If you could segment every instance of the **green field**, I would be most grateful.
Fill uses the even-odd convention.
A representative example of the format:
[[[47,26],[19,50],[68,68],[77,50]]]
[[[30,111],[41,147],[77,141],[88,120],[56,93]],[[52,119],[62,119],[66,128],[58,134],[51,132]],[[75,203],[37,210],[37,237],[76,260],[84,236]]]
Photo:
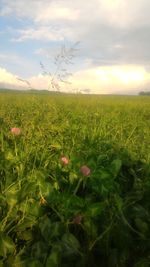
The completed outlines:
[[[16,93],[0,93],[0,266],[21,267],[136,267],[150,267],[150,97],[142,96],[123,96],[59,95]],[[87,166],[91,172],[87,175],[82,172],[81,166]],[[11,131],[15,126],[22,131],[17,135]],[[69,163],[62,162],[62,157],[68,158]]]

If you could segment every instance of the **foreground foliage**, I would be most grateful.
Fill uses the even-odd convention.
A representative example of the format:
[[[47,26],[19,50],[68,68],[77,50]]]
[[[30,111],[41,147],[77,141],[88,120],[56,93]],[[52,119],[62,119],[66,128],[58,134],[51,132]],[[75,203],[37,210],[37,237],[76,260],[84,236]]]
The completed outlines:
[[[146,267],[150,266],[150,169],[150,99],[145,97],[119,97],[69,96],[58,95],[50,96],[18,94],[0,94],[0,219],[0,266],[29,267],[83,266],[122,267]]]

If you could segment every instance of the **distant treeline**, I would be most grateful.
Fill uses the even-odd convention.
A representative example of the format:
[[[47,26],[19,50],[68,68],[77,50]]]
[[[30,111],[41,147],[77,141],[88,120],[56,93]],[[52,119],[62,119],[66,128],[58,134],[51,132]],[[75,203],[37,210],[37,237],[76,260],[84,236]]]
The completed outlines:
[[[29,89],[24,89],[20,90],[14,89],[6,89],[0,88],[0,94],[1,92],[4,93],[2,92],[7,93],[22,93],[33,94],[31,93],[36,94],[61,94],[61,92],[53,91],[46,90],[42,89],[44,90]]]
[[[139,95],[150,95],[150,91],[146,91],[145,93],[145,91],[141,91],[140,93],[139,91]]]

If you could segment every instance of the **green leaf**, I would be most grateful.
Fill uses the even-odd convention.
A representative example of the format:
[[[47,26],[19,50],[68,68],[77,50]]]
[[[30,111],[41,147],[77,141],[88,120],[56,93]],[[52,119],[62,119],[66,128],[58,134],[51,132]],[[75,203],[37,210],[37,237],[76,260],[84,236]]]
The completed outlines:
[[[55,151],[60,150],[61,150],[62,147],[61,146],[59,143],[54,143],[56,144],[52,144],[50,147],[53,149],[51,150],[57,150]]]
[[[132,213],[136,215],[135,216],[142,218],[148,218],[149,217],[149,213],[147,209],[144,208],[146,207],[139,205],[141,204],[135,204],[133,207]]]
[[[148,260],[142,259],[141,260],[137,262],[134,266],[135,267],[149,267],[149,263],[150,263]]]
[[[29,203],[27,203],[26,212],[28,214],[33,216],[38,217],[42,215],[42,208],[39,202],[35,201],[32,203],[27,202]]]
[[[61,246],[59,245],[55,245],[52,249],[51,253],[48,257],[46,263],[46,267],[56,267],[60,266],[61,256]]]
[[[51,229],[51,238],[57,238],[61,236],[62,236],[62,235],[64,232],[64,226],[61,222],[57,222],[57,221],[53,223],[52,222]]]
[[[16,229],[19,231],[25,231],[25,229],[33,227],[36,223],[36,222],[35,218],[30,216],[26,216],[23,221],[22,220],[20,224],[19,222],[16,226]]]
[[[111,172],[112,173],[114,178],[117,176],[120,170],[122,165],[122,161],[120,159],[116,159],[112,161],[111,164],[110,168]]]
[[[19,190],[17,182],[16,184],[12,185],[8,190],[7,189],[5,194],[7,203],[7,204],[12,207],[17,204],[18,200],[18,192]]]
[[[99,176],[101,180],[110,179],[111,177],[110,172],[106,170],[100,170],[99,175]]]
[[[49,182],[45,182],[45,180],[41,180],[41,178],[38,184],[39,184],[39,189],[43,197],[48,197],[51,193],[52,191],[53,193],[53,188],[50,182],[48,183]]]
[[[28,259],[26,260],[21,263],[19,264],[21,265],[15,265],[11,267],[27,267],[25,266],[32,267],[43,267],[43,265],[40,261],[31,259]]]
[[[123,200],[119,195],[115,195],[115,199],[116,205],[119,211],[121,211],[123,206]]]
[[[85,218],[84,221],[84,226],[87,236],[91,238],[91,239],[95,239],[97,237],[98,233],[98,225],[95,224],[91,218]]]
[[[7,204],[12,207],[16,205],[18,201],[17,194],[13,192],[10,192],[6,194],[6,196]]]
[[[1,233],[0,236],[0,256],[5,257],[8,255],[6,254],[11,254],[13,253],[15,249],[15,245],[10,237],[5,235]]]
[[[31,230],[27,230],[25,231],[20,233],[20,236],[18,233],[18,237],[20,237],[22,239],[27,241],[32,240],[33,236],[33,234]]]
[[[135,220],[135,224],[139,231],[140,230],[143,234],[148,232],[149,230],[148,224],[141,219],[140,218],[136,218]]]
[[[27,265],[25,266],[32,267],[43,267],[43,264],[41,263],[37,260],[29,260]]]
[[[13,154],[11,150],[10,152],[9,149],[5,154],[5,156],[7,160],[16,162],[16,158],[17,159],[16,155]]]
[[[51,222],[49,218],[46,216],[44,216],[40,218],[39,227],[41,231],[41,233],[44,239],[47,241],[50,237],[52,231]]]
[[[77,209],[82,209],[85,205],[85,200],[82,198],[78,196],[74,195],[69,196],[69,195],[67,196],[66,194],[64,201],[67,208],[73,210],[71,211],[75,211]]]
[[[94,203],[89,206],[87,212],[84,214],[90,217],[95,217],[100,215],[104,209],[105,207],[104,203],[100,202],[96,202],[98,203]]]
[[[80,247],[80,244],[76,237],[73,234],[69,233],[65,233],[62,238],[63,250],[63,255],[67,256],[75,254],[78,254],[78,251]]]
[[[36,183],[34,182],[28,182],[26,181],[22,186],[20,192],[19,190],[18,197],[20,202],[24,200],[25,198],[35,194],[37,187]]]
[[[89,190],[93,189],[92,190],[93,192],[99,195],[101,194],[101,190],[102,182],[100,178],[101,177],[94,177],[94,178],[89,180],[87,185],[88,185]]]
[[[31,252],[31,254],[32,258],[40,260],[40,261],[44,261],[45,258],[47,254],[49,247],[48,249],[47,243],[42,241],[39,241],[35,243],[32,245]]]
[[[78,179],[78,175],[76,173],[70,172],[69,177],[70,184],[73,184],[75,180],[76,181]]]

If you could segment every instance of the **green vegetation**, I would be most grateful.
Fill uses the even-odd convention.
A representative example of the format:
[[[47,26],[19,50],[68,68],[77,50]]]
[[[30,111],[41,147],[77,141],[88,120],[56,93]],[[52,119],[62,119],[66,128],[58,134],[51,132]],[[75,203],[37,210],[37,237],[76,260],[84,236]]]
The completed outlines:
[[[150,101],[149,97],[143,96],[130,97],[77,95],[44,95],[20,93],[0,93],[0,219],[0,266],[13,267],[99,267],[150,267]]]
[[[150,95],[150,91],[142,91],[138,94],[141,95],[147,96]]]

